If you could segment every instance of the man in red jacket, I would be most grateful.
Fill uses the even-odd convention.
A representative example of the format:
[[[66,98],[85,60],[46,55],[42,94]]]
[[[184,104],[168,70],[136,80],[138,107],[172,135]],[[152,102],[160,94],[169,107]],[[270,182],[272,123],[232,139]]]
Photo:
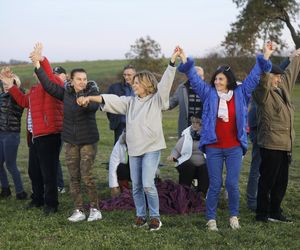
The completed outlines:
[[[32,86],[27,94],[23,94],[18,88],[14,86],[10,74],[7,74],[3,80],[9,90],[10,95],[15,99],[19,106],[28,109],[26,122],[27,126],[27,135],[29,150],[29,156],[28,171],[32,186],[31,202],[27,206],[28,209],[36,207],[40,207],[44,206],[44,211],[45,215],[57,212],[58,204],[57,177],[57,167],[59,159],[59,151],[61,143],[60,134],[62,129],[63,113],[63,106],[62,102],[47,94],[39,82],[33,86]],[[47,59],[45,57],[41,64],[44,70],[53,81],[59,85],[63,86],[63,81],[52,73],[52,69]]]

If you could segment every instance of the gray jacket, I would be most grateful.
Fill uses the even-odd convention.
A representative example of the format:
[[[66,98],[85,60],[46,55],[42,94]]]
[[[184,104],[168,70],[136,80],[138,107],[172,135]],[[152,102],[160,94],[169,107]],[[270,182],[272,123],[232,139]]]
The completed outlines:
[[[178,125],[178,138],[182,137],[181,136],[182,131],[188,127],[188,121],[189,117],[188,112],[189,106],[188,108],[189,103],[188,98],[188,90],[184,82],[177,87],[177,88],[174,94],[169,100],[169,110],[173,109],[174,108],[178,105],[179,105]]]

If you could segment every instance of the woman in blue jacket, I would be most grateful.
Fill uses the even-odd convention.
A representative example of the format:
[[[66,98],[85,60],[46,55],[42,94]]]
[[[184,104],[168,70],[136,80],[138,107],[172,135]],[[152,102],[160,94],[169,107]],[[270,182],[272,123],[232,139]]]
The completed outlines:
[[[222,179],[223,163],[225,162],[227,171],[226,182],[226,188],[228,193],[230,216],[230,225],[232,229],[236,229],[240,228],[238,219],[239,207],[239,193],[238,184],[243,155],[246,153],[247,147],[247,132],[246,134],[248,104],[252,92],[258,84],[262,73],[271,71],[271,61],[268,60],[273,51],[271,43],[267,43],[264,47],[264,55],[258,55],[256,59],[256,63],[254,67],[241,85],[237,85],[235,76],[232,70],[229,66],[220,66],[213,75],[210,85],[205,82],[198,76],[194,67],[194,62],[192,58],[187,58],[182,50],[180,55],[182,62],[178,67],[179,71],[186,74],[194,91],[200,98],[203,103],[202,126],[201,137],[199,146],[201,151],[206,153],[209,178],[209,188],[206,201],[206,213],[208,230],[214,231],[218,230],[216,222],[216,212],[219,194],[222,184]]]

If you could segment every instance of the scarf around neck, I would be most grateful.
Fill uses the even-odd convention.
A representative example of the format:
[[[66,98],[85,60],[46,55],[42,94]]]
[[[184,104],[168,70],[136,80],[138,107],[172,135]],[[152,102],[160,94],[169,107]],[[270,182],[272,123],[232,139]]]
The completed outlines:
[[[217,93],[219,97],[220,101],[219,100],[218,114],[218,118],[221,118],[224,122],[228,122],[229,120],[228,109],[227,102],[230,101],[233,95],[233,91],[231,90],[229,90],[228,93],[223,93],[219,91],[217,91]]]

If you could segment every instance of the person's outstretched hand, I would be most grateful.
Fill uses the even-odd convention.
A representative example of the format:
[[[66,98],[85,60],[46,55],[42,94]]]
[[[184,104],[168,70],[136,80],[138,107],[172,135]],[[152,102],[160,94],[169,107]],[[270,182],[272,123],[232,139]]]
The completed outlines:
[[[179,57],[180,53],[180,47],[178,46],[176,46],[171,57],[171,62],[174,63],[175,63],[177,58]]]
[[[40,61],[44,60],[43,59],[42,53],[43,47],[42,43],[39,43],[39,42],[35,44],[34,49],[30,54],[30,56],[29,56],[33,64],[36,68],[39,68],[40,66]]]
[[[273,41],[268,41],[268,42],[264,44],[263,52],[264,54],[264,58],[265,60],[269,60],[270,57],[273,52],[275,51],[276,47],[276,43],[272,42]]]
[[[187,62],[187,58],[183,49],[181,48],[180,47],[180,52],[179,56],[182,62],[182,63],[186,63]]]
[[[296,57],[300,56],[300,48],[296,50],[290,55],[289,60],[292,61],[294,57]]]
[[[0,80],[2,81],[4,90],[5,92],[9,90],[8,89],[12,87],[14,83],[14,75],[12,71],[9,67],[5,67],[1,69],[0,76]]]

